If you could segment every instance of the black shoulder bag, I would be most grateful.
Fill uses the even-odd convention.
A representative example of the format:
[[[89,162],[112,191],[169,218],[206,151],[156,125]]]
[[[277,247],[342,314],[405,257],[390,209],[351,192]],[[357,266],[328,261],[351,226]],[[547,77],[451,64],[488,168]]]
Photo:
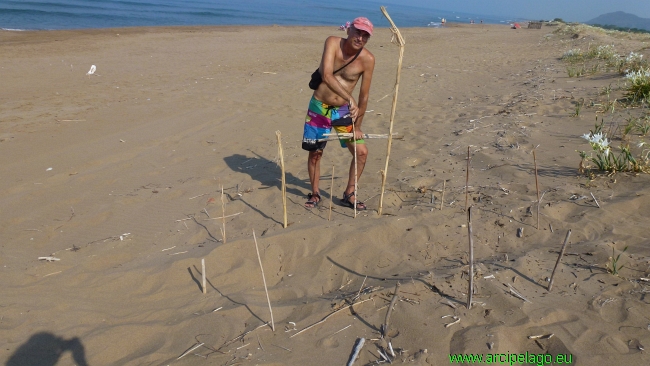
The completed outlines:
[[[319,68],[318,68],[311,74],[311,79],[309,83],[309,88],[313,90],[317,90],[319,86],[322,82],[322,76],[319,70]],[[332,74],[335,74],[337,73],[346,67],[350,64],[359,56],[363,49],[363,47],[354,57],[353,59],[337,70]]]

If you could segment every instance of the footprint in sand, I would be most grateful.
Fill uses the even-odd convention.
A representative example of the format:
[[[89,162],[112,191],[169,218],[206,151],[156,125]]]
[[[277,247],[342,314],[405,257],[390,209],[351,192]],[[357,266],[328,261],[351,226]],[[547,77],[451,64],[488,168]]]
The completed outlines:
[[[337,348],[339,347],[339,343],[337,339],[331,337],[327,337],[322,339],[317,342],[317,347],[322,348]]]

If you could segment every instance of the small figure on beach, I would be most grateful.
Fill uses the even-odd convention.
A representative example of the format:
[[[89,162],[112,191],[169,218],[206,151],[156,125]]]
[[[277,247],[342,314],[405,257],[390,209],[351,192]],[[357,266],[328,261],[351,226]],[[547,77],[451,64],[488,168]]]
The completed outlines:
[[[351,24],[350,21],[347,21],[347,22],[339,27],[339,30],[346,31],[349,29]]]
[[[442,18],[441,23],[444,27],[445,24],[446,22],[446,19],[444,18]]]
[[[326,39],[319,68],[312,77],[321,78],[320,84],[313,85],[313,78],[310,87],[315,90],[310,101],[304,126],[302,148],[308,152],[308,170],[312,192],[308,194],[308,200],[304,205],[308,208],[316,207],[321,200],[319,185],[320,175],[320,163],[324,149],[327,143],[325,134],[329,134],[333,126],[337,133],[353,133],[354,139],[340,140],[341,147],[348,148],[353,157],[350,166],[348,182],[340,204],[359,210],[365,210],[366,206],[355,197],[355,186],[364,168],[367,158],[368,150],[362,137],[362,124],[368,101],[369,93],[375,62],[374,55],[364,47],[373,33],[373,25],[366,17],[357,17],[347,30],[347,38],[331,36]],[[353,97],[352,93],[361,78],[361,83],[358,100]],[[356,151],[356,170],[355,167],[355,149]]]

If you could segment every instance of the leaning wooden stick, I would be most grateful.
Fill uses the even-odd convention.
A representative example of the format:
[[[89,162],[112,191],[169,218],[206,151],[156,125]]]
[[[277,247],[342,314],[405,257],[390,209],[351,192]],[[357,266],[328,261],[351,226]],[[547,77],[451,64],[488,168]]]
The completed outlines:
[[[191,352],[200,347],[204,345],[206,343],[198,343],[196,344],[186,351],[175,360],[178,360],[182,358]]]
[[[315,140],[319,142],[328,141],[333,141],[348,140],[352,137],[351,133],[350,136],[346,136],[342,134],[342,135],[337,137],[337,136],[326,137],[321,139],[320,139]],[[380,136],[382,135],[376,136],[368,136],[367,134],[363,134],[360,138],[365,139],[388,139],[388,135]],[[401,136],[394,136],[393,139],[396,139],[401,140],[405,137]]]
[[[472,298],[473,292],[474,264],[473,238],[472,234],[471,215],[471,207],[469,207],[467,211],[468,223],[469,251],[469,285],[467,303],[467,308],[471,309]]]
[[[381,330],[382,332],[382,338],[383,338],[387,335],[388,331],[389,324],[390,318],[391,315],[396,302],[399,299],[398,292],[400,284],[401,283],[397,282],[394,290],[394,294],[389,306],[385,319],[385,321],[383,325]]]
[[[253,235],[255,243],[256,250],[259,263],[262,275],[264,287],[270,312],[271,322],[271,326],[273,332],[274,330],[274,323],[272,310],[269,296],[266,282],[261,259],[259,252],[259,250],[254,229],[253,231]]]
[[[287,228],[288,225],[287,218],[286,191],[285,165],[284,164],[283,151],[281,139],[281,132],[276,130],[276,134],[278,142],[278,149],[281,166],[281,175],[282,189],[283,215],[283,228]]]
[[[556,271],[557,268],[565,252],[565,251],[571,232],[570,228],[567,233],[561,250],[557,260],[554,268],[549,282],[548,291],[551,292]]]
[[[316,141],[330,141],[343,140],[347,140],[353,137],[352,133],[327,133],[322,135],[325,137]],[[367,139],[388,139],[388,134],[362,134],[360,138]],[[393,139],[404,139],[404,136],[400,135],[397,133],[393,133]]]
[[[334,172],[334,166],[333,164],[332,171],[331,181],[330,194],[330,203],[329,210],[328,221],[331,221],[332,208],[333,202],[333,190]]]
[[[443,208],[444,200],[444,196],[446,185],[446,180],[443,180],[443,186],[441,198],[440,209],[441,211]]]
[[[593,193],[590,192],[591,195],[598,208],[602,208],[601,207],[598,202],[596,198],[593,194]]]
[[[466,195],[465,210],[466,212],[468,209],[468,183],[469,179],[470,161],[470,146],[468,146],[467,153],[467,162],[466,181],[465,191]]]
[[[536,161],[536,157],[535,148],[533,151],[534,163],[535,175],[535,179],[537,195],[537,230],[539,230],[540,226],[539,222],[540,212],[540,197],[539,190],[538,177],[538,173]]]
[[[391,149],[393,132],[394,119],[398,94],[404,50],[405,42],[399,30],[386,11],[385,7],[381,6],[380,9],[391,25],[390,29],[393,34],[394,39],[396,40],[399,47],[399,56],[396,80],[390,118],[390,125],[389,129],[385,167],[382,173],[382,179],[381,192],[378,213],[381,217],[382,214],[384,194]]]
[[[202,259],[202,290],[203,294],[206,294],[206,274],[205,261],[206,260]]]
[[[288,338],[292,338],[302,333],[311,328],[324,322],[330,317],[335,314],[341,311],[362,303],[372,300],[372,298],[368,298],[370,299],[363,300],[343,307],[329,314],[319,321],[315,323],[304,328],[298,332]]]

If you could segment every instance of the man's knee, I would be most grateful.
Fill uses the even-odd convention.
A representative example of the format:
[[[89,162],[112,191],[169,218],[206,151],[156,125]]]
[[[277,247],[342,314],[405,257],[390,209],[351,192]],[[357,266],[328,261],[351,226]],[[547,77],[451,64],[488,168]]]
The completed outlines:
[[[368,149],[366,145],[364,144],[357,144],[356,147],[356,153],[357,159],[361,161],[365,161],[368,155]],[[350,151],[354,156],[355,152],[354,145],[350,145],[349,148]]]
[[[319,162],[322,156],[323,152],[322,150],[318,150],[314,151],[310,151],[309,154],[309,162],[314,163],[315,163]]]

